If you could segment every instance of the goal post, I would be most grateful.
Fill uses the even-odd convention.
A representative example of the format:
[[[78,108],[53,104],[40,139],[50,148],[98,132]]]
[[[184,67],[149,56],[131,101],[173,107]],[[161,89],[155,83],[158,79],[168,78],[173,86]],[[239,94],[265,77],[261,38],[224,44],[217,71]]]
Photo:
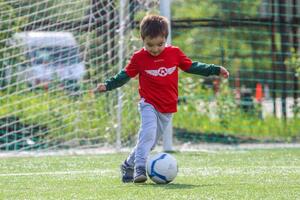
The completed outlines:
[[[170,23],[169,24],[169,34],[167,40],[167,44],[171,44],[171,0],[165,0],[160,2],[160,14],[168,19]],[[163,135],[163,147],[164,151],[173,151],[173,130],[172,121],[171,121]]]

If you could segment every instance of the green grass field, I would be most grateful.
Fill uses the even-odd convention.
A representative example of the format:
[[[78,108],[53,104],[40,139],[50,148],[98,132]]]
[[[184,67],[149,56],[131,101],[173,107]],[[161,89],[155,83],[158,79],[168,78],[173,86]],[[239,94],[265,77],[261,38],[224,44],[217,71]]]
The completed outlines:
[[[124,184],[120,182],[119,164],[128,155],[123,153],[115,154],[80,156],[17,157],[0,158],[0,199],[98,199],[102,200],[111,199],[121,200],[126,199],[130,200],[135,199],[183,200],[216,199],[245,199],[249,200],[256,199],[300,199],[300,148],[289,149],[223,150],[176,153],[172,154],[177,158],[179,166],[179,172],[174,182],[167,185],[156,185],[149,180],[144,184]]]

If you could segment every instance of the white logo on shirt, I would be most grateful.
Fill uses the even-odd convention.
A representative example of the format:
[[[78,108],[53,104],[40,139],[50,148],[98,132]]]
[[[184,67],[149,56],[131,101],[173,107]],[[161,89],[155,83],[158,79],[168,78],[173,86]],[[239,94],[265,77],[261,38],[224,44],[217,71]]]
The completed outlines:
[[[176,66],[169,68],[162,67],[156,70],[145,70],[146,72],[147,73],[153,76],[159,76],[163,77],[171,74],[176,70]]]

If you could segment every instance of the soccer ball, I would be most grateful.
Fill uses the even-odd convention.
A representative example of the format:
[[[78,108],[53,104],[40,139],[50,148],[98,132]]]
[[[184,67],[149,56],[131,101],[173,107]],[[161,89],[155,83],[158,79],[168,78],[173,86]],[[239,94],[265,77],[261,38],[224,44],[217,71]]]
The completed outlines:
[[[147,164],[147,173],[151,180],[156,183],[159,184],[165,184],[169,183],[174,180],[176,176],[178,171],[177,162],[175,158],[171,155],[167,153],[159,153],[149,158]]]

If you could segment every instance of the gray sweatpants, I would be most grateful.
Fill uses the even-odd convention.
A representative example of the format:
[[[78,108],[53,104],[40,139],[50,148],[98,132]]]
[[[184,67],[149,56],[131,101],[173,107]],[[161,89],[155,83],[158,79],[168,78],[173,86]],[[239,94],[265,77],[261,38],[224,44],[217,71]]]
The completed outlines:
[[[172,119],[172,113],[161,113],[156,110],[151,104],[147,103],[142,99],[139,103],[139,109],[141,117],[141,125],[139,130],[138,137],[136,145],[132,151],[129,155],[127,159],[127,163],[131,166],[146,166],[146,161],[149,154],[151,150],[153,150],[158,140],[162,135],[171,121]]]

